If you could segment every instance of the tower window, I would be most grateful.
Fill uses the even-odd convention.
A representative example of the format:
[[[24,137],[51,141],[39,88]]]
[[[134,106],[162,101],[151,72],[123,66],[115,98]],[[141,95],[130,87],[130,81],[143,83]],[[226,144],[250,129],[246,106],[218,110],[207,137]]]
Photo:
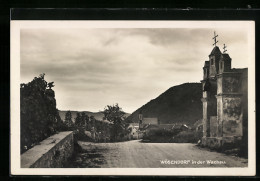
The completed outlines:
[[[215,62],[213,57],[210,61],[211,62],[211,66],[212,66],[216,63]]]

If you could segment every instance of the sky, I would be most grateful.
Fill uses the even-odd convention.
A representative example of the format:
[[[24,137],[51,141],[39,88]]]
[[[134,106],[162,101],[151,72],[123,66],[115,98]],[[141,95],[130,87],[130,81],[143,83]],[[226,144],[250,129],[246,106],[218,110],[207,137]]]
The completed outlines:
[[[169,28],[135,28],[127,29],[111,28],[107,29],[101,28],[96,29],[86,28],[75,29],[63,28],[45,28],[37,29],[21,29],[20,34],[20,79],[21,83],[27,83],[40,74],[45,73],[45,79],[48,83],[54,81],[54,88],[58,110],[92,111],[93,112],[103,111],[106,105],[112,105],[116,103],[126,112],[131,113],[151,100],[157,97],[171,87],[177,85],[188,82],[200,82],[203,76],[202,68],[210,53],[213,48],[214,42],[212,38],[215,30],[218,35],[217,40],[219,41],[217,44],[222,52],[224,43],[226,44],[228,53],[232,59],[232,68],[243,68],[248,67],[248,34],[246,29],[202,29],[197,28],[193,29]]]

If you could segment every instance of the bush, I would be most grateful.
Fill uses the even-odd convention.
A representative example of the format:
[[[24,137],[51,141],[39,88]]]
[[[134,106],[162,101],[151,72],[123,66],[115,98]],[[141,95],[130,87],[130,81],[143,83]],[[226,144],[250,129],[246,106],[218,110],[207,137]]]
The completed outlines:
[[[174,130],[168,130],[157,128],[153,128],[155,129],[151,129],[147,131],[146,132],[143,137],[144,140],[150,140],[152,142],[170,142],[171,138],[178,133]]]
[[[62,123],[60,116],[56,107],[55,92],[51,89],[53,86],[53,82],[48,84],[44,79],[44,74],[42,74],[38,77],[35,77],[32,81],[27,84],[21,84],[20,91],[20,127],[21,131],[20,138],[21,153],[25,152],[28,149],[39,143],[39,142],[57,132],[59,127],[61,127]]]
[[[183,131],[178,134],[171,139],[171,142],[178,143],[197,143],[200,138],[199,138],[197,133],[193,130],[186,130],[188,131]]]

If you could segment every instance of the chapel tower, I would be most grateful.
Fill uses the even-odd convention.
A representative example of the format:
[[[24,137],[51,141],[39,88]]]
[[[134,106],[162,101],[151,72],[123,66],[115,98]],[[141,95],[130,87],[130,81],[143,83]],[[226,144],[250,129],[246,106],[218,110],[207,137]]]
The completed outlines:
[[[226,47],[224,43],[224,52],[222,53],[217,45],[216,45],[218,41],[215,39],[219,36],[214,33],[214,47],[209,56],[209,60],[205,61],[203,69],[203,81],[202,79],[203,93],[202,99],[203,105],[203,132],[202,145],[207,146],[214,148],[219,148],[227,144],[232,144],[240,142],[242,140],[243,134],[247,128],[247,119],[243,119],[243,115],[247,117],[247,110],[247,69],[231,69],[231,60],[230,56],[226,52]],[[242,106],[242,102],[246,102],[246,108]]]

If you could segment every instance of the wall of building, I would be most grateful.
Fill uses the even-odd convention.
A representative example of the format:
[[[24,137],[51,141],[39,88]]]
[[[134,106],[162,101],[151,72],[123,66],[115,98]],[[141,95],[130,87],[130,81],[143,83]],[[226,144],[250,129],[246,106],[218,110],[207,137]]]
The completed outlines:
[[[242,123],[242,119],[243,113],[242,115],[241,98],[239,97],[223,97],[223,124],[222,122],[223,130],[223,136],[241,136],[243,135],[242,131],[243,131]]]
[[[222,77],[218,77],[217,82],[217,94],[221,94],[223,89],[222,84],[223,86],[223,77],[221,76]]]
[[[218,128],[217,132],[217,136],[219,137],[222,137],[223,135],[223,103],[222,96],[217,96],[217,123],[218,125],[217,130]]]
[[[203,136],[209,136],[209,134],[210,134],[208,130],[209,130],[209,123],[207,117],[207,103],[205,100],[203,103],[203,126],[204,124],[203,129]]]
[[[239,93],[240,91],[241,82],[240,81],[240,76],[239,74],[231,73],[230,74],[224,73],[223,79],[222,88],[223,93]]]
[[[218,62],[215,62],[218,60],[214,57],[216,56],[212,56],[211,58],[210,56],[210,62],[209,71],[209,75],[210,77],[214,77],[217,73],[216,66],[217,63],[218,65]]]
[[[216,97],[217,91],[217,80],[213,79],[211,79],[210,82],[210,89],[207,93],[208,106],[207,110],[208,108],[208,114],[207,118],[210,119],[211,116],[217,116],[217,101]]]
[[[136,128],[134,127],[133,126],[131,133],[130,132],[131,136],[131,139],[138,139],[138,133]]]
[[[218,78],[218,105],[218,117],[219,122],[222,127],[222,136],[242,136],[243,134],[242,117],[243,119],[242,102],[241,79],[241,73],[237,72],[228,72],[230,73],[225,73],[221,74]]]
[[[210,137],[214,137],[218,136],[218,127],[217,116],[211,116],[210,119]]]
[[[64,132],[61,132],[50,137],[40,142],[40,144],[35,146],[21,155],[21,168],[61,168],[63,165],[72,154],[74,150],[73,133],[72,131],[68,131]]]
[[[245,147],[245,149],[244,149],[247,155],[248,135],[248,70],[247,68],[243,70],[243,75],[241,77],[242,86],[241,87],[241,91],[243,95],[242,98],[242,103],[243,117],[242,121],[243,129],[242,147]]]

